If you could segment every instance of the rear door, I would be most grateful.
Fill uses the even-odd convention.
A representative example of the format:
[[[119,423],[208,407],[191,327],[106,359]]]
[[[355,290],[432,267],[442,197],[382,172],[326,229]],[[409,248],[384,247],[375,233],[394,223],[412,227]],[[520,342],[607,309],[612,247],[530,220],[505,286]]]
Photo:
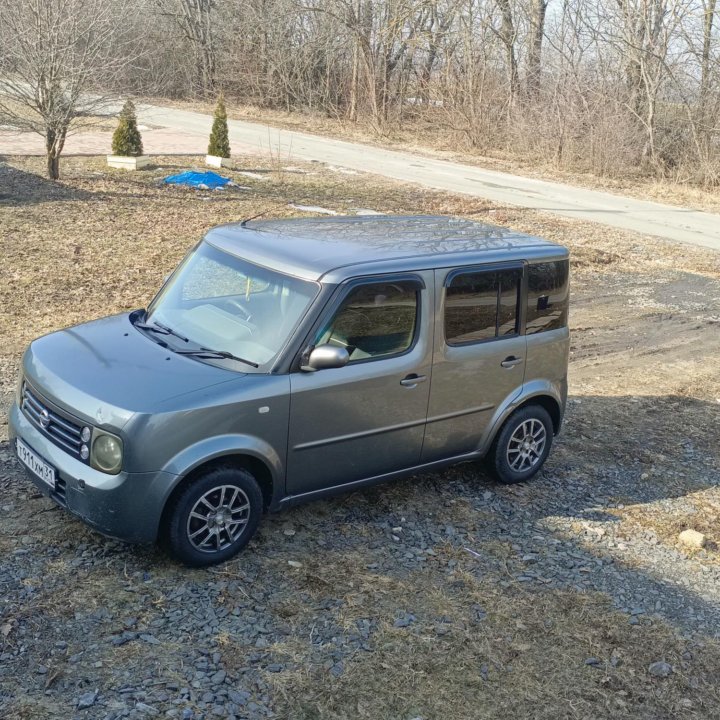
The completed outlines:
[[[367,278],[350,282],[340,290],[338,299],[319,324],[312,341],[314,345],[333,344],[346,346],[351,358],[346,367],[291,374],[291,404],[287,472],[287,493],[293,495],[353,482],[417,465],[420,460],[427,410],[432,364],[432,320],[433,270],[418,273]]]
[[[521,263],[435,271],[437,292],[434,361],[426,431],[421,461],[427,462],[476,451],[496,408],[508,398],[517,396],[522,390],[526,357],[526,338],[521,332],[521,304],[524,267]]]

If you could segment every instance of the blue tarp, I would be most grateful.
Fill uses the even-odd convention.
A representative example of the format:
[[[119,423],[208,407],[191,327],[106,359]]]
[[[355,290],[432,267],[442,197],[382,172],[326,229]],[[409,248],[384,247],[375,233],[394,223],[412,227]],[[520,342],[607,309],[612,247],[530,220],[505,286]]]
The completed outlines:
[[[192,171],[187,171],[177,175],[165,177],[164,182],[167,184],[173,184],[184,185],[192,187],[197,187],[201,189],[215,189],[224,186],[230,182],[230,178],[225,178],[211,171],[204,172]]]

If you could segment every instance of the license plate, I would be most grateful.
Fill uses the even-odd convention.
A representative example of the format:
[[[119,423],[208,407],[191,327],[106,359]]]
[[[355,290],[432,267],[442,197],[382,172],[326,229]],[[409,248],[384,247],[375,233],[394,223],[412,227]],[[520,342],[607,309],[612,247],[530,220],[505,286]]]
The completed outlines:
[[[17,454],[21,462],[31,470],[36,475],[54,490],[56,475],[55,468],[50,465],[43,459],[26,445],[20,438],[17,438]]]

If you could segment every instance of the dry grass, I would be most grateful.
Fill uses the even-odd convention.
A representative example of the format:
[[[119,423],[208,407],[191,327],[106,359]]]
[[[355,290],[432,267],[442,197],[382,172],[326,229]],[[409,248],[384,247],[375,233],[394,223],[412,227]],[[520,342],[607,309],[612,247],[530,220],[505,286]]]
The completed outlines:
[[[17,159],[5,168],[0,203],[3,231],[0,243],[7,278],[0,288],[0,299],[6,312],[0,318],[0,337],[8,339],[1,352],[5,358],[17,356],[31,338],[69,324],[142,305],[150,300],[161,280],[210,225],[239,220],[267,209],[273,218],[300,214],[286,203],[322,205],[342,213],[352,213],[354,208],[367,207],[386,212],[422,212],[458,214],[487,220],[563,242],[571,247],[575,268],[594,269],[622,261],[625,269],[647,271],[681,265],[689,271],[720,277],[720,260],[702,249],[656,241],[635,242],[622,232],[520,209],[493,208],[489,202],[397,184],[368,175],[346,177],[310,164],[307,174],[278,172],[272,159],[252,160],[252,167],[272,179],[267,183],[230,172],[238,184],[251,187],[249,191],[199,192],[158,185],[162,177],[187,167],[194,159],[157,158],[158,168],[138,174],[108,171],[102,158],[68,158],[63,161],[64,182],[54,184],[41,178],[42,158]]]
[[[56,710],[56,704],[51,698],[35,697],[23,697],[4,707],[0,706],[4,713],[4,717],[16,720],[46,720],[50,717],[53,717]]]
[[[602,177],[586,172],[575,172],[559,168],[553,162],[539,163],[534,159],[501,151],[489,153],[468,147],[458,150],[457,138],[450,132],[440,131],[438,123],[425,119],[406,119],[401,127],[392,127],[379,134],[369,123],[352,123],[344,119],[318,114],[272,110],[251,105],[238,105],[230,104],[227,111],[230,118],[262,123],[289,130],[333,137],[399,150],[414,152],[437,158],[479,166],[488,169],[574,185],[587,188],[711,212],[720,213],[720,189],[705,189],[693,184],[659,180],[642,175],[639,167],[636,175],[620,178]],[[197,101],[173,101],[156,97],[152,102],[211,114],[214,110],[214,104]]]
[[[7,278],[0,288],[0,301],[5,309],[0,319],[0,337],[6,338],[0,356],[5,393],[9,390],[19,354],[32,338],[66,325],[147,304],[163,278],[210,225],[239,220],[266,210],[275,217],[300,214],[286,203],[322,205],[342,213],[352,213],[354,208],[367,207],[386,212],[430,212],[460,214],[514,227],[570,244],[576,268],[596,268],[622,260],[626,267],[674,267],[680,262],[691,271],[717,276],[720,265],[707,251],[660,242],[633,244],[623,233],[519,209],[494,208],[487,202],[392,183],[367,175],[344,177],[315,164],[307,166],[307,174],[279,172],[272,159],[252,160],[252,167],[271,179],[265,182],[230,172],[238,184],[251,189],[204,193],[158,185],[162,177],[187,167],[194,159],[157,158],[158,168],[138,174],[108,171],[102,159],[68,158],[63,161],[64,181],[54,184],[41,178],[42,158],[15,159],[5,167],[0,205],[3,231],[0,243]]]
[[[358,651],[337,680],[328,677],[327,669],[308,663],[307,641],[297,636],[275,648],[278,659],[295,662],[295,672],[267,675],[285,711],[279,716],[288,720],[434,718],[452,717],[461,720],[502,717],[545,718],[670,718],[681,712],[690,717],[710,717],[720,707],[718,690],[711,678],[715,664],[720,660],[720,646],[714,642],[703,644],[702,651],[661,624],[631,629],[625,616],[612,611],[603,595],[555,591],[527,593],[517,581],[501,588],[502,577],[476,577],[471,556],[448,547],[447,552],[457,563],[455,573],[444,577],[439,573],[449,557],[438,557],[435,566],[400,579],[361,571],[361,559],[346,555],[330,565],[321,562],[297,576],[298,591],[316,590],[321,579],[324,591],[316,591],[318,599],[330,593],[344,601],[344,623],[351,629],[361,618],[378,618],[372,652]],[[648,664],[662,657],[677,670],[669,682],[657,680],[647,673]],[[399,611],[410,611],[417,619],[408,627],[393,626]],[[292,618],[297,624],[304,609]],[[585,664],[592,657],[598,664]]]

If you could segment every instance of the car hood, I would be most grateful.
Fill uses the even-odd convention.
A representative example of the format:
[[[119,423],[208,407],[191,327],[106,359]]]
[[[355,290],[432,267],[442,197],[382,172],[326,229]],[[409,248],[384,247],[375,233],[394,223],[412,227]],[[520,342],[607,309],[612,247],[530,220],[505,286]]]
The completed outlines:
[[[220,368],[177,354],[153,341],[134,327],[127,313],[86,323],[46,335],[32,342],[25,354],[23,362],[24,376],[37,391],[60,407],[92,424],[112,426],[120,430],[135,413],[161,412],[168,401],[221,383],[236,382],[244,378],[244,374]]]

